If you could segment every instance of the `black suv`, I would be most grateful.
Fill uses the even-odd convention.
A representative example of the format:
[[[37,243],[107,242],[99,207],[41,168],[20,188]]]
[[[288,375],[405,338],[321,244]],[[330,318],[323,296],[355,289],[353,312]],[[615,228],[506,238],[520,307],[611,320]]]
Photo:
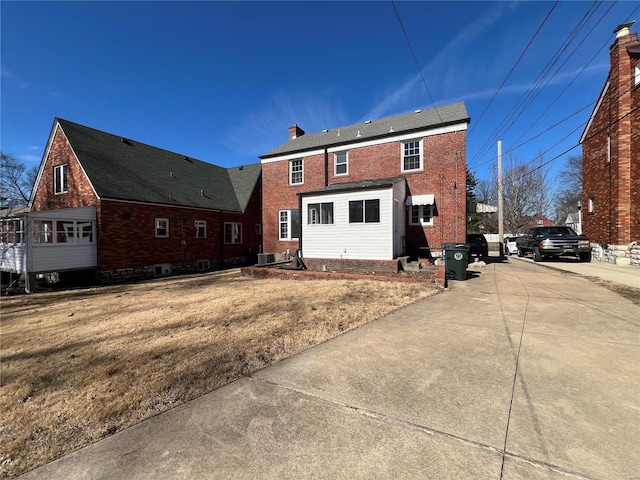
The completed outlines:
[[[486,239],[483,234],[467,234],[467,242],[470,248],[470,255],[476,254],[482,256],[488,256],[488,244]]]

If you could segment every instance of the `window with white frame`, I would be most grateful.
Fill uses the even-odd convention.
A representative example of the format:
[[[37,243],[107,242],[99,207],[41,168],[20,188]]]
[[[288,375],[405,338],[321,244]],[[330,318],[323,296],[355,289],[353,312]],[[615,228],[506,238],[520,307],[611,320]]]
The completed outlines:
[[[280,210],[278,214],[279,216],[279,240],[296,240],[299,238],[300,230],[300,219],[299,210],[295,209],[296,210]]]
[[[410,225],[433,225],[433,205],[413,205],[411,208]]]
[[[194,222],[195,234],[195,238],[206,238],[206,223],[208,222],[201,220],[195,220]]]
[[[54,239],[54,221],[50,220],[34,220],[33,225],[34,243],[53,243]]]
[[[53,171],[54,177],[54,194],[60,194],[68,192],[67,185],[67,164],[55,166]]]
[[[296,159],[289,162],[289,177],[291,185],[302,184],[304,183],[303,166],[303,159]]]
[[[166,218],[155,218],[155,237],[160,238],[169,238],[169,220]]]
[[[422,140],[414,140],[401,143],[402,153],[402,171],[422,170],[423,166]]]
[[[334,154],[334,176],[347,175],[348,173],[348,152],[338,152]]]
[[[210,266],[209,265],[209,260],[207,259],[203,260],[198,260],[197,265],[198,272],[199,271],[204,271],[209,270]]]
[[[224,240],[225,244],[242,244],[242,223],[230,223],[224,223]]]
[[[94,222],[89,221],[63,220],[34,220],[33,225],[33,233],[34,243],[41,244],[70,244],[93,243],[94,239]]]
[[[635,86],[640,85],[640,64],[635,67]]]
[[[380,223],[380,210],[379,199],[375,199],[373,200],[363,200],[349,201],[349,223]]]
[[[329,202],[327,203],[318,203],[308,204],[308,224],[334,224],[333,209],[333,202]]]
[[[595,198],[593,197],[589,197],[588,202],[588,213],[595,213]]]
[[[24,231],[24,224],[22,219],[4,219],[0,221],[0,243],[10,244],[23,243]]]

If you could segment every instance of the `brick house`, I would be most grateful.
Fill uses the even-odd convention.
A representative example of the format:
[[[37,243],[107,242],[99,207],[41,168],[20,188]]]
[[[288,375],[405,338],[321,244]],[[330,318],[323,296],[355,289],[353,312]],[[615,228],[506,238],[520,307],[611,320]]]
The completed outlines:
[[[631,22],[617,26],[614,31],[616,38],[610,48],[610,70],[599,98],[581,138],[583,166],[583,194],[582,199],[583,231],[596,246],[599,252],[594,251],[594,258],[602,257],[603,247],[605,258],[614,263],[630,263],[631,242],[640,242],[640,46],[637,33],[630,33]]]
[[[30,275],[41,272],[94,269],[98,279],[105,283],[208,270],[230,265],[253,262],[262,242],[261,211],[261,164],[224,168],[122,137],[56,118],[52,128],[30,201],[31,210],[26,221],[26,269]]]
[[[382,268],[393,269],[400,255],[426,256],[441,248],[443,242],[464,242],[466,234],[466,130],[470,119],[462,102],[308,134],[296,125],[290,127],[288,141],[261,156],[263,179],[263,231],[264,251],[282,257],[300,249],[308,268],[371,268],[377,263]]]

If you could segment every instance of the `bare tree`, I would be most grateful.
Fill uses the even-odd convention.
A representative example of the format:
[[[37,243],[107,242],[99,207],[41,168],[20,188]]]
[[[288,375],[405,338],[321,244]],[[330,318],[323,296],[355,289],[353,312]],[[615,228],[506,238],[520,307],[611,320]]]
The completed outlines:
[[[0,151],[0,206],[4,209],[13,209],[27,206],[37,173],[37,168],[35,167],[27,170],[24,164],[20,162],[12,156],[4,153]]]
[[[556,197],[555,208],[555,221],[558,223],[564,222],[569,213],[577,212],[578,207],[578,203],[581,199],[582,193],[582,160],[581,156],[569,156],[566,160],[564,167],[558,174],[559,189]]]
[[[504,185],[503,198],[504,211],[503,216],[505,230],[510,233],[522,233],[529,224],[533,216],[541,214],[546,216],[550,215],[550,198],[552,191],[552,183],[549,178],[548,171],[544,163],[544,158],[541,156],[530,162],[522,162],[512,157],[508,159],[508,166],[504,174],[503,187]]]

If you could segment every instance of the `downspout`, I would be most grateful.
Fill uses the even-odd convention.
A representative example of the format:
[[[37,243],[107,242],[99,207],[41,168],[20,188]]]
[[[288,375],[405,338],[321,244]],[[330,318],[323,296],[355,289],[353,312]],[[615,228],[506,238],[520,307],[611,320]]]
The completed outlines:
[[[298,205],[300,225],[299,232],[298,243],[298,248],[295,253],[296,257],[296,263],[297,267],[302,269],[306,269],[306,265],[302,261],[302,244],[303,238],[302,231],[303,233],[302,210],[302,195],[298,193]]]
[[[329,184],[329,174],[328,170],[329,166],[329,160],[328,151],[326,147],[325,146],[324,153],[324,185],[326,188]]]

